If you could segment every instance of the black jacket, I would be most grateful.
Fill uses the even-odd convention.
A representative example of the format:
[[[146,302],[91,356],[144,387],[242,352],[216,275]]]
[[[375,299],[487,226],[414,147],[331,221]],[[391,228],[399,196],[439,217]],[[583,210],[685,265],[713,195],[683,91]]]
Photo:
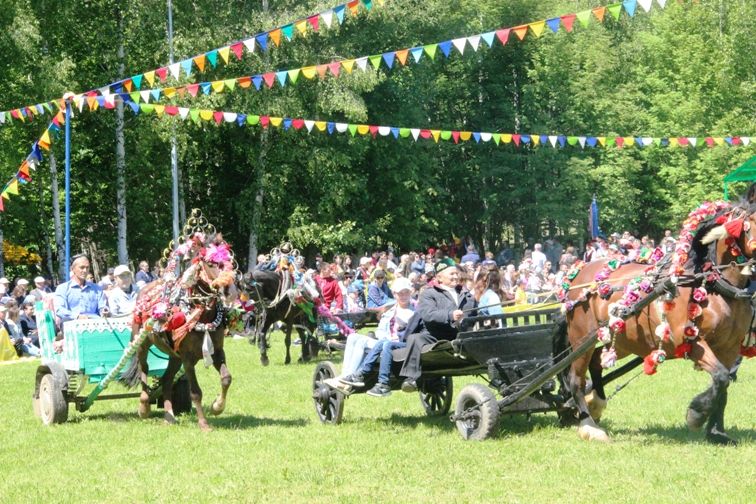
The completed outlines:
[[[464,291],[457,295],[458,300],[456,304],[449,293],[437,286],[432,286],[421,292],[415,313],[408,323],[406,333],[407,335],[425,330],[432,336],[439,340],[455,340],[458,330],[452,319],[452,312],[457,309],[466,310],[475,307],[475,301],[469,291]]]

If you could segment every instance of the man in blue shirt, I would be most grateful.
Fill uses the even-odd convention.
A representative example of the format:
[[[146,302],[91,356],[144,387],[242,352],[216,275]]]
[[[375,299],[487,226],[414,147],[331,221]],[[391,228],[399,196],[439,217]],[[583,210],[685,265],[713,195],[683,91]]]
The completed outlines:
[[[109,314],[106,297],[101,287],[94,283],[86,280],[90,267],[90,262],[85,255],[74,256],[70,269],[70,280],[59,285],[56,289],[54,295],[54,301],[55,313],[58,325],[71,320],[91,318],[98,318]],[[62,349],[62,341],[56,341],[55,349]]]

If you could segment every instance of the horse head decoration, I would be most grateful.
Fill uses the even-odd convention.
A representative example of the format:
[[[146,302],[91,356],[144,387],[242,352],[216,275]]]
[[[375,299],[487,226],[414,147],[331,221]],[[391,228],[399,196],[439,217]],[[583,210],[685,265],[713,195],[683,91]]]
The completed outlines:
[[[602,380],[602,372],[624,356],[633,354],[643,357],[645,374],[654,374],[661,363],[670,358],[684,358],[693,361],[694,368],[707,371],[712,377],[711,386],[691,401],[686,416],[689,429],[696,430],[706,426],[706,440],[720,444],[733,444],[734,440],[725,433],[724,415],[730,378],[729,371],[741,351],[745,353],[750,343],[751,297],[745,289],[750,280],[756,246],[756,207],[747,201],[734,206],[723,202],[706,202],[691,212],[682,227],[674,253],[664,256],[658,248],[646,263],[603,260],[585,264],[579,263],[567,274],[561,295],[566,313],[565,321],[561,326],[574,350],[588,338],[596,338],[601,346],[592,348],[572,364],[569,377],[570,389],[576,403],[580,437],[587,440],[608,441],[607,433],[596,425],[607,403]],[[586,394],[586,370],[591,374],[592,390]]]
[[[132,329],[132,340],[141,339],[139,347],[129,369],[123,373],[121,381],[132,387],[142,382],[139,413],[141,417],[148,417],[150,408],[147,373],[147,351],[153,344],[169,355],[169,363],[161,382],[163,389],[165,420],[170,423],[175,423],[171,400],[173,380],[182,363],[190,386],[190,396],[197,413],[199,425],[202,430],[210,430],[202,405],[202,393],[196,377],[195,364],[203,359],[207,368],[211,363],[221,375],[221,392],[212,405],[211,413],[218,415],[224,410],[227,391],[231,383],[231,376],[226,365],[223,347],[227,313],[236,298],[237,268],[231,249],[211,224],[195,208],[184,227],[180,244],[174,247],[173,241],[163,256],[164,272],[160,278],[144,287],[138,295]]]

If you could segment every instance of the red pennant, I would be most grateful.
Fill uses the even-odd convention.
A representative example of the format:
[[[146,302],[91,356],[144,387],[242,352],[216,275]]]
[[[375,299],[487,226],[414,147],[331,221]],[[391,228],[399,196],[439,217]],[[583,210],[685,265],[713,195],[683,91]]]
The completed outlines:
[[[199,84],[190,84],[186,86],[187,90],[192,97],[196,97],[198,93],[199,88]]]
[[[500,29],[495,32],[498,39],[501,41],[502,45],[506,45],[507,42],[509,37],[510,31],[509,27],[505,29]]]
[[[706,143],[709,147],[713,147],[715,143],[712,137],[706,137],[705,141]]]
[[[0,212],[4,212],[4,208],[3,199],[4,198],[0,197]]]
[[[378,131],[378,126],[374,125],[370,125],[369,128],[369,130],[374,139],[375,138]]]
[[[238,42],[238,43],[231,45],[230,48],[234,54],[237,58],[237,60],[241,60],[243,51],[243,44],[242,42]]]
[[[685,137],[679,137],[678,140],[679,145],[684,146],[690,145],[689,144],[689,142],[687,138]]]
[[[431,134],[430,130],[426,129],[422,129],[420,132],[420,136],[425,139],[426,139],[430,138],[432,134]]]
[[[105,99],[104,103],[104,107],[109,110],[111,110],[115,108],[115,100],[111,100]]]
[[[622,137],[616,137],[615,140],[616,145],[620,148],[622,148],[624,144],[624,138]]]
[[[521,145],[520,144],[521,139],[521,135],[517,134],[513,134],[512,137],[512,139],[517,146]]]
[[[573,24],[576,18],[576,14],[569,14],[561,17],[561,21],[564,27],[567,32],[571,32],[573,28]]]
[[[293,119],[292,122],[292,128],[293,126],[295,130],[297,130],[301,129],[304,125],[304,120],[300,118],[301,119]]]
[[[270,120],[269,116],[263,115],[264,116],[260,116],[260,124],[261,124],[263,128],[267,128],[270,122]]]
[[[328,63],[328,67],[333,75],[338,78],[340,72],[341,64],[340,62],[336,61],[329,64]]]
[[[459,131],[452,131],[452,136],[455,144],[457,144],[459,141],[460,134]]]
[[[170,105],[166,105],[164,110],[165,114],[169,115],[170,116],[174,116],[179,113],[178,112],[178,107],[176,106]]]
[[[308,17],[307,20],[312,27],[314,31],[318,31],[319,27],[319,15],[315,15]]]
[[[269,73],[263,74],[263,78],[266,84],[271,89],[275,81],[275,73],[271,72]]]
[[[213,114],[213,117],[216,123],[216,124],[220,125],[223,120],[223,112],[219,111],[215,111]]]
[[[317,71],[317,72],[321,79],[325,78],[326,73],[328,69],[328,65],[319,65],[316,67]]]
[[[740,137],[736,136],[733,136],[731,140],[732,140],[732,145],[740,145],[741,141]]]
[[[155,73],[159,78],[161,82],[165,82],[167,77],[167,71],[168,71],[167,67],[163,67],[156,70],[155,69]]]

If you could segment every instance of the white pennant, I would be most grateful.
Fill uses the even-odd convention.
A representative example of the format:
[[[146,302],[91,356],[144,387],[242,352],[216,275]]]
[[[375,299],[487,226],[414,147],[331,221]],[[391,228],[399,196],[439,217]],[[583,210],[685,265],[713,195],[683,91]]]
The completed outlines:
[[[386,136],[390,134],[391,128],[387,126],[379,126],[378,131],[378,133],[382,136]]]
[[[478,50],[481,38],[479,34],[474,36],[468,37],[467,39],[474,51]]]
[[[37,164],[37,162],[35,158],[30,158],[32,159],[27,159],[28,165],[32,170],[36,170]]]
[[[558,136],[552,135],[550,136],[548,136],[549,141],[554,148],[556,147],[557,137]]]
[[[189,108],[179,107],[178,110],[180,116],[182,120],[185,120],[188,115],[190,111],[190,109]]]
[[[420,130],[415,128],[412,128],[410,131],[415,141],[417,141],[417,140],[419,136]]]
[[[149,99],[151,95],[150,91],[149,90],[145,90],[140,92],[140,95],[144,103],[149,103]]]
[[[236,121],[237,115],[236,113],[230,112],[224,112],[223,114],[224,120],[225,122],[232,123]]]
[[[657,2],[661,8],[664,8],[666,3],[666,0],[657,0]]]
[[[105,99],[106,104],[110,106],[115,106],[115,95],[108,95],[104,97]]]
[[[460,54],[464,54],[464,49],[467,41],[468,40],[464,38],[460,38],[458,39],[454,39],[453,38],[452,43],[457,49],[460,53]]]
[[[696,147],[697,145],[697,137],[688,137],[687,139],[692,147]]]
[[[362,58],[358,58],[355,62],[358,67],[359,68],[363,71],[365,71],[367,66],[368,61],[367,57],[360,57]]]
[[[110,88],[109,86],[105,86],[103,87],[98,89],[98,92],[103,96],[107,96],[111,94]]]
[[[642,137],[641,140],[643,146],[650,146],[653,142],[653,138],[651,137]]]
[[[179,62],[169,66],[169,70],[174,77],[174,78],[178,80],[180,75],[180,66]]]
[[[308,133],[311,132],[312,129],[314,125],[314,121],[312,120],[305,120],[304,123],[308,131]]]
[[[744,146],[748,146],[749,145],[751,140],[750,137],[746,136],[740,138]]]
[[[4,124],[6,119],[6,114],[4,113],[0,113],[0,124]]]
[[[652,1],[654,0],[637,0],[637,3],[646,11],[644,12],[649,12],[652,6]]]
[[[83,108],[85,101],[83,97],[79,95],[79,96],[74,97],[74,101],[79,110],[79,112],[83,112]]]
[[[243,43],[246,48],[250,53],[254,53],[255,49],[255,38],[253,37],[243,41]]]
[[[492,136],[492,133],[486,132],[481,132],[480,135],[480,137],[483,142],[487,142],[491,140]]]
[[[335,123],[335,127],[337,132],[342,133],[346,132],[348,128],[348,124],[344,123]]]
[[[330,28],[331,26],[333,15],[333,10],[328,10],[328,11],[321,13],[321,17],[326,26]]]
[[[585,148],[586,137],[584,136],[579,136],[578,139],[579,144],[580,142],[581,148]]]

